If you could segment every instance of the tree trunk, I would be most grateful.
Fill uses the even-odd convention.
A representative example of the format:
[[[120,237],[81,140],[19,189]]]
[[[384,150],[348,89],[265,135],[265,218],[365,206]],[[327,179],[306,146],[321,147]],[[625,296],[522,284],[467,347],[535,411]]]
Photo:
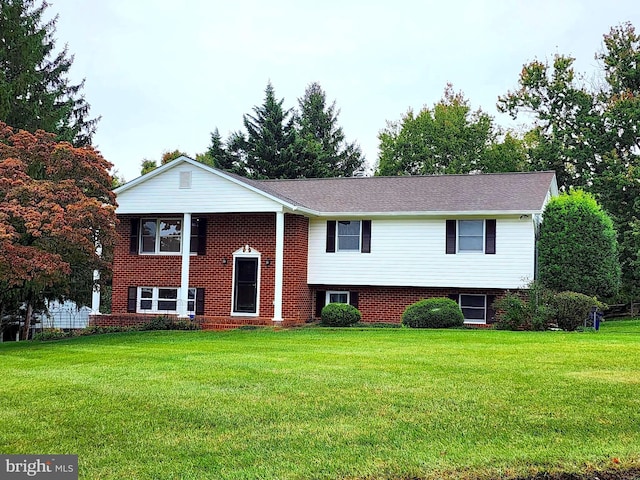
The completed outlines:
[[[21,339],[24,340],[28,340],[29,332],[31,324],[31,318],[33,313],[33,309],[32,304],[28,301],[27,305],[24,324]]]

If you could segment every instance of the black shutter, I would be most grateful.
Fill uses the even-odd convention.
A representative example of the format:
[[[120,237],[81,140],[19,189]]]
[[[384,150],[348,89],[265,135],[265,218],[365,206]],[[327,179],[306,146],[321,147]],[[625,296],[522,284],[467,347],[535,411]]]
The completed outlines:
[[[192,221],[192,229],[190,243],[190,253],[197,253],[197,255],[206,255],[206,243],[207,223],[206,218],[198,218],[193,220]]]
[[[487,219],[485,222],[485,230],[486,228],[485,237],[485,254],[496,254],[496,219]]]
[[[135,313],[136,311],[137,299],[137,287],[133,286],[129,286],[128,289],[127,312],[128,313]]]
[[[205,289],[203,288],[197,288],[196,291],[195,312],[196,315],[204,315],[204,297]]]
[[[495,323],[496,319],[496,313],[493,304],[495,301],[496,296],[494,295],[487,295],[486,298],[487,305],[486,306],[486,323],[489,324]]]
[[[456,254],[456,220],[446,220],[446,254]]]
[[[454,301],[459,304],[459,294],[450,294],[449,293],[448,298]]]
[[[332,221],[327,221],[326,249],[326,253],[332,253],[336,251],[335,247],[336,239],[335,240],[336,232],[336,220]]]
[[[315,317],[320,318],[321,316],[322,309],[324,308],[326,299],[326,291],[317,291],[316,294],[316,300]]]
[[[130,254],[138,254],[139,242],[139,234],[140,218],[130,218]]]
[[[350,302],[349,300],[350,305],[351,305],[356,308],[359,308],[359,292],[355,291],[351,291],[349,296],[350,298]]]
[[[371,220],[362,220],[362,240],[361,253],[371,253]]]

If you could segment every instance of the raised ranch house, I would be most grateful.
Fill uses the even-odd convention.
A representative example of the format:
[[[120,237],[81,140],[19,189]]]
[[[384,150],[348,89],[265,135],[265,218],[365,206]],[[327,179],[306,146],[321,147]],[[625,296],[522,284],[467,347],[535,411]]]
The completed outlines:
[[[347,302],[359,307],[364,322],[399,322],[404,308],[419,299],[445,295],[459,302],[467,324],[492,323],[491,302],[508,289],[520,289],[535,277],[535,238],[544,205],[558,191],[554,172],[465,175],[377,177],[254,181],[214,169],[183,156],[116,189],[119,240],[115,252],[112,294],[112,315],[94,316],[92,322],[103,325],[129,325],[163,314],[194,318],[210,328],[246,324],[280,325],[302,323],[318,317],[327,302]]]

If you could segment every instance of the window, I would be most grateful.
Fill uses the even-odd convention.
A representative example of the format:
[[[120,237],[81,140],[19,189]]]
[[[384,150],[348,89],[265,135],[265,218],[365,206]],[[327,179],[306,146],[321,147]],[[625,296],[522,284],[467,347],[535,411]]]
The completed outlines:
[[[339,303],[350,304],[350,295],[348,291],[326,291],[326,304],[333,303]]]
[[[445,246],[446,254],[453,254],[467,252],[472,252],[490,254],[496,254],[496,219],[487,219],[485,220],[446,220],[446,237]]]
[[[477,295],[461,294],[459,301],[462,312],[466,323],[486,323],[486,295]]]
[[[458,220],[458,252],[483,252],[484,236],[484,220]]]
[[[138,313],[177,313],[179,301],[179,288],[167,287],[138,287],[138,294],[139,302],[137,310]],[[196,288],[189,288],[188,297],[187,314],[195,314]]]
[[[360,249],[360,221],[339,221],[337,224],[337,251],[356,251]]]
[[[326,252],[334,253],[335,252],[352,252],[371,253],[371,220],[331,220],[327,221]]]
[[[182,220],[178,219],[143,219],[141,231],[141,244],[140,251],[143,253],[180,253],[181,249],[181,240]]]

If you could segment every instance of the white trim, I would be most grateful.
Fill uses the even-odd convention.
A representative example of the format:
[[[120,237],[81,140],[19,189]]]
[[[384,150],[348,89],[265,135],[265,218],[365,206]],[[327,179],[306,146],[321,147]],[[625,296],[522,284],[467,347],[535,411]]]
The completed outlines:
[[[230,315],[233,316],[258,317],[260,312],[260,298],[261,260],[261,253],[248,245],[246,245],[232,253],[232,266],[233,270],[232,275],[231,302],[231,310]],[[256,312],[235,312],[236,276],[236,258],[253,258],[257,259],[256,286]]]
[[[274,315],[272,320],[278,322],[283,320],[282,313],[284,257],[284,231],[285,229],[284,212],[276,212],[276,241],[274,281]]]
[[[189,276],[190,272],[190,254],[191,232],[191,221],[192,223],[191,213],[184,213],[183,218],[183,224],[181,232],[181,249],[182,253],[181,260],[181,288],[178,307],[178,316],[184,318],[188,317],[187,305],[188,299]],[[189,246],[185,248],[185,239],[189,239]]]
[[[459,293],[458,297],[458,301],[461,311],[463,307],[462,302],[462,296],[480,297],[484,298],[484,320],[474,319],[464,319],[464,324],[478,324],[482,325],[487,323],[487,313],[488,308],[487,301],[487,294],[477,294]],[[466,306],[463,308],[469,308],[473,309],[480,310],[480,307],[472,307]]]
[[[161,221],[168,221],[175,220],[183,223],[184,219],[178,216],[160,216],[156,217],[148,216],[141,216],[140,220],[138,240],[138,251],[140,255],[162,255],[175,256],[182,255],[183,250],[184,230],[184,225],[181,223],[180,232],[180,247],[179,251],[160,251],[160,240],[161,236],[159,232]],[[145,220],[155,221],[154,252],[147,251],[143,251],[143,232]],[[175,234],[173,237],[177,237]]]
[[[351,299],[350,296],[350,291],[344,291],[333,290],[329,291],[326,291],[325,296],[325,306],[329,304],[330,303],[343,303],[341,302],[330,302],[330,299],[331,295],[345,295],[346,293],[347,299],[346,304],[350,304]]]
[[[178,314],[181,308],[181,287],[159,286],[138,286],[136,294],[136,313],[149,314]],[[176,310],[162,310],[158,309],[159,295],[159,289],[165,289],[176,290]],[[194,287],[187,287],[187,303],[188,301],[188,291],[192,289],[194,297],[192,301],[194,307],[193,311],[188,311],[188,303],[186,304],[187,316],[195,314],[197,295],[197,289]],[[143,299],[141,295],[143,289],[152,289],[152,297]],[[141,303],[144,300],[151,301],[151,309],[141,309]]]
[[[456,253],[463,254],[485,254],[486,238],[486,219],[456,219]],[[464,250],[460,250],[460,222],[482,222],[482,241],[480,250],[472,250],[466,249]],[[473,235],[473,237],[477,237],[477,235]],[[464,236],[469,237],[469,234]]]

